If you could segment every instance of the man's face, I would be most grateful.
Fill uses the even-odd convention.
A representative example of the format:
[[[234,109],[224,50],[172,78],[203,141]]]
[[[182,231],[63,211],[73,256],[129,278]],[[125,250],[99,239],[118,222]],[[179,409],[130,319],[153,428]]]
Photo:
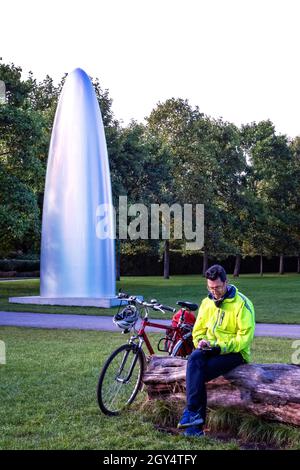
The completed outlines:
[[[207,286],[208,290],[212,293],[213,297],[217,300],[221,299],[225,293],[227,289],[227,281],[222,282],[219,278],[215,280],[207,280]]]

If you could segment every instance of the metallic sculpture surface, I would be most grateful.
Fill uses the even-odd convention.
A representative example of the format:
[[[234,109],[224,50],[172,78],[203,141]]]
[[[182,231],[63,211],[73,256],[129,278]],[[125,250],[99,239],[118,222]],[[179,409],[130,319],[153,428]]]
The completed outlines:
[[[41,279],[40,296],[48,298],[74,297],[89,298],[102,298],[115,296],[115,242],[113,237],[99,237],[96,230],[99,210],[99,206],[105,204],[107,209],[105,218],[111,234],[114,222],[109,165],[103,124],[100,110],[93,86],[86,73],[78,68],[67,76],[58,104],[53,127],[48,159],[43,211],[41,257]]]

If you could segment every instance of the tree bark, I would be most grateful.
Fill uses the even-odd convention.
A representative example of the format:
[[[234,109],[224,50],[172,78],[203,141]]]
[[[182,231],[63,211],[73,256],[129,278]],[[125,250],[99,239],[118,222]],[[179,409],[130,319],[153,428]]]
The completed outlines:
[[[300,367],[296,365],[275,363],[271,364],[245,364],[237,367],[228,373],[207,383],[208,407],[215,408],[222,406],[238,408],[266,419],[294,425],[300,427]],[[182,402],[184,408],[186,401],[185,388],[186,368],[187,360],[180,358],[173,358],[166,356],[152,356],[147,370],[144,374],[143,379],[149,400],[162,399],[170,399]]]
[[[239,254],[237,254],[236,257],[234,271],[233,276],[235,277],[239,277],[240,272],[241,260],[241,255]]]
[[[297,261],[297,273],[300,274],[300,256],[298,256]]]
[[[261,253],[260,258],[260,276],[263,276],[263,256]]]
[[[165,240],[164,253],[164,279],[169,279],[169,273],[170,259],[169,244],[169,240]]]
[[[284,273],[284,256],[282,253],[280,256],[279,272],[280,275],[283,275]]]
[[[208,255],[207,251],[204,251],[203,256],[203,276],[205,276],[205,274],[208,268]]]

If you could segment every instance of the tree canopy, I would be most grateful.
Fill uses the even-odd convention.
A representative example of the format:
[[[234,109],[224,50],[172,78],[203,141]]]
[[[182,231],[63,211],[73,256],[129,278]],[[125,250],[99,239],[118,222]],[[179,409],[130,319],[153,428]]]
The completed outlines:
[[[117,207],[119,195],[126,195],[129,203],[158,204],[205,204],[205,235],[203,253],[224,256],[234,254],[240,258],[247,255],[300,255],[300,137],[290,140],[284,135],[277,134],[271,121],[254,122],[238,127],[232,123],[210,117],[183,98],[171,98],[162,103],[158,103],[143,123],[132,122],[126,126],[122,126],[115,117],[112,109],[112,101],[108,90],[103,90],[98,78],[92,78],[103,119],[109,155],[114,203]],[[56,86],[49,74],[39,83],[30,72],[27,78],[22,78],[22,69],[12,64],[5,64],[0,61],[0,80],[4,81],[6,88],[6,101],[0,103],[0,255],[5,256],[14,251],[39,253],[42,208],[48,150],[55,111],[65,75]],[[123,245],[123,250],[162,250],[158,242],[142,240]],[[169,248],[184,251],[184,244],[172,240]]]

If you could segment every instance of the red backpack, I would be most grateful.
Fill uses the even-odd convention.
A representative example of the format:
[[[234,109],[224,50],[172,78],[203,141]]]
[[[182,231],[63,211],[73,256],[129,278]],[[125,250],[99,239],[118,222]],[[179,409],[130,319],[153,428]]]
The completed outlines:
[[[192,326],[193,326],[196,320],[195,316],[191,311],[185,310],[184,311],[184,324],[186,324]],[[181,309],[175,313],[172,318],[172,326],[175,327],[177,326],[180,320],[180,318],[183,309]]]

